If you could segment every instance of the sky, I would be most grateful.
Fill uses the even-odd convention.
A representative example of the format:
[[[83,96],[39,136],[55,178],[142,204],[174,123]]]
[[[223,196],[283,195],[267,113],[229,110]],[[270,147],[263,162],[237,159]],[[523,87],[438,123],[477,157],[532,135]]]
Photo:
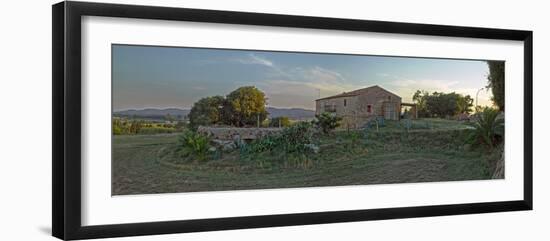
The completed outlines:
[[[476,92],[487,85],[488,66],[483,60],[464,60],[333,54],[214,49],[175,47],[112,45],[112,68],[113,110],[117,110],[172,107],[190,109],[195,101],[207,96],[220,95],[224,96],[241,86],[255,86],[266,94],[268,106],[283,108],[297,108],[314,109],[316,99],[371,86],[378,85],[402,97],[403,102],[412,102],[412,96],[416,90],[425,90],[431,92],[453,92],[472,96],[475,102]],[[478,94],[478,105],[492,105],[490,91],[483,89]]]

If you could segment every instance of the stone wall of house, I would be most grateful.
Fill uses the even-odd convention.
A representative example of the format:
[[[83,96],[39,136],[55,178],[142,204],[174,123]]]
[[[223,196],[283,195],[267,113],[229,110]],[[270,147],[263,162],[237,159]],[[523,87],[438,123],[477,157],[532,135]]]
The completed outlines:
[[[367,115],[368,105],[371,105],[371,110],[373,115],[378,116],[384,116],[385,112],[385,108],[392,107],[397,113],[393,118],[397,120],[399,118],[401,99],[402,98],[398,96],[381,88],[371,88],[366,90],[358,96],[359,100],[358,101],[360,104],[358,112]]]
[[[316,114],[328,111],[325,106],[333,106],[335,111],[329,111],[343,118],[341,128],[349,128],[353,129],[362,127],[369,121],[373,119],[377,116],[383,116],[389,119],[398,120],[400,115],[401,103],[401,97],[394,94],[379,87],[368,88],[357,91],[355,96],[338,97],[318,100],[316,102]],[[394,113],[390,114],[389,110],[393,110]],[[344,107],[344,100],[346,101],[346,105]],[[385,115],[387,110],[389,115]]]
[[[334,113],[338,116],[350,115],[356,112],[358,103],[357,100],[357,96],[348,96],[346,97],[342,97],[326,99],[316,101],[316,114],[320,114],[324,112],[329,112]],[[333,110],[330,109],[335,109]]]

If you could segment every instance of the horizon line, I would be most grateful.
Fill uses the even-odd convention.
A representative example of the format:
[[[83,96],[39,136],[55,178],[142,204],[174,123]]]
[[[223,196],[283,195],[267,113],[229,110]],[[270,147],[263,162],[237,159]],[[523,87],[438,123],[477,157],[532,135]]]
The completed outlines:
[[[131,108],[117,109],[113,109],[113,112],[130,111],[134,110],[135,111],[151,109],[162,110],[172,109],[187,110],[191,110],[191,108],[187,107],[143,107],[141,108]],[[302,107],[286,107],[270,106],[266,106],[266,108],[286,109],[300,109],[305,110],[316,111],[313,109],[306,108]]]

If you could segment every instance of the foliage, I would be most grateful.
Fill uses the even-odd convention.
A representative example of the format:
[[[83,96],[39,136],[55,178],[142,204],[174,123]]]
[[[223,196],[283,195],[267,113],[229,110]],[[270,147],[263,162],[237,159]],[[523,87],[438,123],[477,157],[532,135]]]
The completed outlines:
[[[206,160],[207,154],[210,147],[210,138],[206,135],[193,131],[188,130],[183,133],[178,139],[179,145],[184,154],[191,154],[195,156],[200,162]]]
[[[360,142],[362,136],[360,132],[354,131],[352,131],[348,133],[348,138],[350,141],[349,145],[350,149],[356,148]]]
[[[313,143],[313,136],[312,125],[307,122],[300,122],[288,127],[283,129],[281,136],[284,145],[284,149],[287,153],[298,152],[302,153],[308,150],[307,145]]]
[[[497,106],[500,111],[504,111],[505,105],[504,97],[505,65],[505,61],[488,61],[487,63],[489,68],[488,83],[488,88],[491,88],[493,96],[492,99],[493,103]]]
[[[269,151],[269,152],[273,151],[277,148],[280,147],[283,140],[279,135],[271,135],[260,138],[254,141],[250,144],[246,150],[249,153],[260,153]],[[239,145],[242,150],[243,145]]]
[[[195,128],[201,125],[223,124],[227,124],[240,127],[245,126],[255,126],[259,123],[261,123],[266,119],[268,114],[266,108],[266,99],[265,94],[254,86],[244,86],[233,91],[224,98],[223,96],[217,96],[205,97],[194,103],[194,104],[189,114],[190,125]]]
[[[431,94],[426,91],[417,90],[413,96],[413,101],[415,101],[417,105],[417,109],[419,117],[447,117],[452,116],[463,113],[468,114],[472,111],[473,103],[473,99],[471,96],[458,94],[454,92],[448,93],[438,92],[434,92]]]
[[[176,120],[176,118],[174,117],[168,113],[169,114],[167,114],[162,118],[166,121],[167,121],[171,122]]]
[[[176,131],[183,131],[187,126],[187,124],[183,121],[178,121],[175,125],[174,127]]]
[[[416,103],[417,107],[417,112],[419,117],[428,117],[429,115],[429,111],[428,113],[426,102],[427,96],[429,96],[429,93],[426,91],[422,90],[417,90],[414,94],[412,98],[415,103]]]
[[[494,147],[503,140],[504,132],[504,118],[500,116],[500,112],[496,109],[487,107],[483,109],[484,110],[476,115],[475,121],[471,124],[475,129],[472,133],[468,141],[473,144],[484,144],[492,148]]]
[[[116,135],[121,135],[138,134],[143,127],[144,126],[144,122],[140,120],[124,121],[126,120],[118,119],[113,119],[112,122],[112,126],[113,134]]]
[[[226,101],[223,109],[224,113],[223,118],[225,122],[234,126],[254,126],[266,119],[267,115],[265,94],[254,86],[244,86],[246,87],[241,87],[233,91],[226,96]]]
[[[113,135],[136,135],[141,134],[145,135],[160,134],[166,133],[181,132],[185,127],[182,121],[177,124],[157,123],[143,120],[131,120],[119,118],[113,118],[112,125]]]
[[[133,120],[130,125],[129,128],[129,133],[134,134],[135,134],[139,133],[143,125],[142,121],[137,120]]]
[[[284,153],[298,153],[302,154],[307,152],[309,150],[308,145],[313,143],[313,134],[312,125],[307,122],[301,122],[284,128],[280,133],[267,136],[254,141],[245,149],[250,153],[260,153],[268,151],[270,152],[277,151]]]
[[[192,108],[188,116],[190,121],[190,125],[194,127],[198,127],[200,125],[207,125],[214,124],[218,123],[222,121],[222,109],[225,101],[222,96],[213,96],[211,97],[205,97],[194,103]]]
[[[461,113],[468,114],[472,112],[473,103],[474,99],[469,95],[464,95],[466,96],[460,95],[458,95],[457,104],[458,111],[459,115]]]
[[[287,117],[282,116],[280,117],[272,118],[269,122],[269,127],[286,127],[290,126],[291,123],[289,118]]]
[[[316,120],[314,120],[314,124],[319,128],[320,128],[323,133],[327,134],[331,131],[340,126],[340,122],[342,118],[331,114],[327,112],[325,112],[319,115],[316,115]]]
[[[123,124],[123,122],[121,120],[117,119],[113,119],[112,124],[113,131],[113,135],[121,135],[126,134],[127,130]]]

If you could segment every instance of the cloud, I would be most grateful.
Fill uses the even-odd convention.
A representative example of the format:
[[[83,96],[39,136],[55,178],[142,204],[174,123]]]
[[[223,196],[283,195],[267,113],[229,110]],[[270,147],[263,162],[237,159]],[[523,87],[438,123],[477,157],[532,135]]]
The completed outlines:
[[[338,72],[322,68],[318,66],[316,66],[308,70],[308,74],[309,72],[311,79],[320,79],[326,81],[345,81],[345,78],[339,73]]]
[[[403,80],[398,80],[390,82],[390,84],[397,87],[406,88],[419,88],[419,86],[421,86],[426,88],[433,89],[436,91],[441,91],[445,92],[452,91],[453,87],[460,83],[457,81],[433,80],[429,80],[425,79],[423,80],[401,79]]]
[[[242,64],[246,64],[261,65],[269,67],[273,67],[275,66],[273,62],[267,59],[256,55],[252,53],[247,55],[247,58],[243,58],[235,59],[236,62],[238,62]]]
[[[315,66],[311,67],[300,67],[294,68],[288,71],[281,71],[284,78],[278,78],[268,79],[259,82],[264,82],[270,85],[272,91],[283,92],[281,91],[287,92],[288,91],[300,93],[303,90],[307,89],[316,93],[320,90],[323,92],[329,92],[326,94],[333,94],[351,90],[357,86],[350,84],[343,75],[336,71],[320,67],[321,66]],[[288,88],[292,85],[292,89]]]
[[[312,109],[314,109],[315,99],[341,93],[343,92],[365,87],[351,84],[347,81],[343,75],[336,71],[323,68],[319,66],[311,67],[296,67],[290,70],[284,72],[284,76],[289,78],[274,78],[258,81],[255,85],[264,91],[269,99],[269,104],[275,106],[289,106],[289,100],[293,100],[300,103],[295,103],[290,106],[297,106]]]

